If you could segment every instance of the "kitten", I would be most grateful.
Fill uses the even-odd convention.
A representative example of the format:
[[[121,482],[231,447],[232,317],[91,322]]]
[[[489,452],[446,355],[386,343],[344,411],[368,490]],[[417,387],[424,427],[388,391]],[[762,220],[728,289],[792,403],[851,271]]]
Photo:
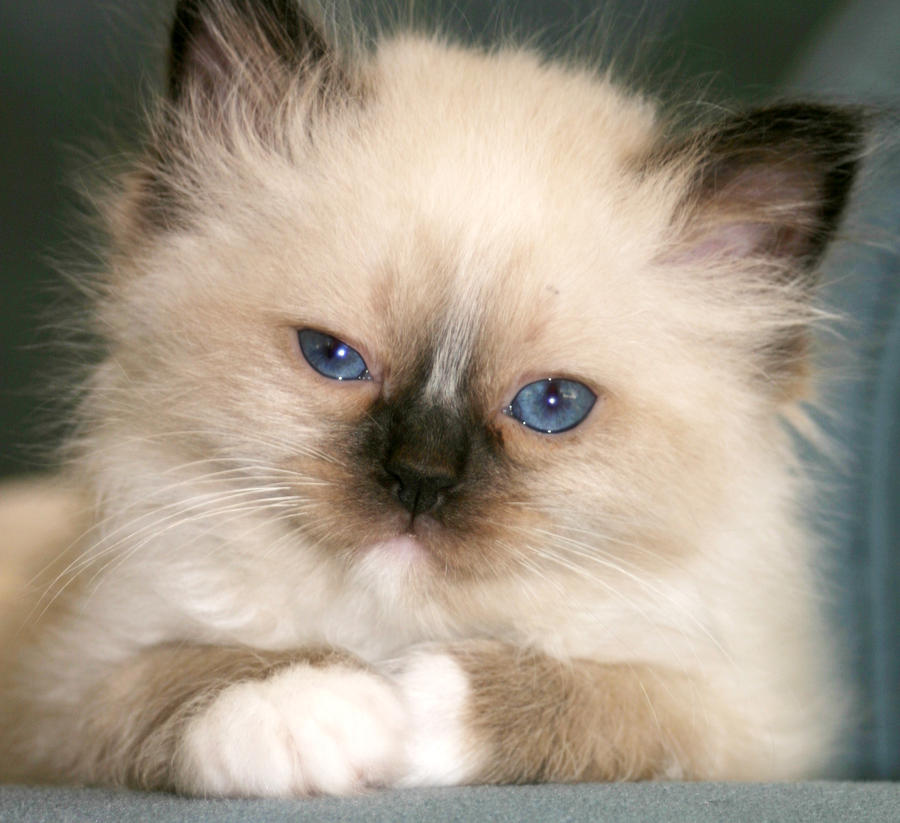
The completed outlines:
[[[412,34],[387,38],[372,52],[339,53],[291,0],[181,0],[173,30],[167,100],[159,105],[145,157],[124,178],[108,212],[110,244],[94,317],[106,349],[85,390],[70,483],[86,501],[83,524],[70,492],[31,492],[36,507],[16,546],[57,555],[56,578],[3,647],[2,776],[5,780],[89,782],[208,795],[341,794],[376,786],[659,778],[782,779],[822,773],[840,728],[841,694],[830,674],[831,651],[815,605],[814,544],[802,519],[803,481],[786,427],[812,392],[807,352],[816,263],[836,228],[863,144],[859,114],[816,104],[779,104],[679,132],[653,106],[586,70],[558,66],[511,47],[487,53]],[[64,534],[44,528],[66,507]]]

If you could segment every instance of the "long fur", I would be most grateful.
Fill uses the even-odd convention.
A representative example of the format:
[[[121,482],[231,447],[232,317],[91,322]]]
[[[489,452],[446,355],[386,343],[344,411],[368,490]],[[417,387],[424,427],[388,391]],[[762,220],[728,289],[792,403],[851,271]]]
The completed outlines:
[[[821,211],[827,174],[847,187],[860,145],[845,115],[821,109],[834,134],[796,122],[785,141],[759,126],[760,153],[740,141],[765,115],[733,135],[713,124],[675,135],[649,99],[624,94],[595,72],[546,63],[530,51],[509,47],[486,52],[419,35],[397,35],[351,56],[318,50],[291,63],[227,2],[206,2],[215,50],[158,105],[145,157],[119,181],[107,215],[111,246],[92,320],[104,338],[104,355],[87,384],[68,480],[91,520],[51,547],[59,568],[22,613],[29,629],[4,645],[1,778],[111,782],[229,793],[197,776],[167,772],[159,752],[176,757],[182,726],[167,725],[166,749],[148,750],[161,735],[124,729],[130,715],[162,718],[179,688],[168,684],[165,649],[245,649],[264,663],[248,674],[245,651],[234,652],[216,687],[271,676],[270,655],[331,646],[386,682],[409,683],[407,655],[427,643],[437,674],[455,666],[466,676],[457,692],[466,762],[444,772],[463,782],[661,777],[778,779],[821,774],[833,752],[844,711],[817,602],[813,540],[803,518],[807,490],[785,421],[799,420],[813,387],[805,340],[818,318],[808,272],[839,215]],[[428,401],[479,431],[460,501],[422,525],[409,553],[398,551],[405,520],[372,484],[363,441],[379,442],[379,404],[399,403],[419,385]],[[599,397],[587,421],[563,435],[538,435],[502,413],[522,384],[551,375],[579,379]],[[304,362],[295,335],[303,327],[324,329],[361,351],[376,379],[350,386],[323,379]],[[183,694],[212,696],[203,650],[196,664],[169,663],[173,678],[197,668],[200,686]],[[371,771],[387,783],[404,770],[395,766]],[[305,793],[310,784],[289,781],[276,792]],[[133,777],[155,755],[153,780]],[[177,722],[200,715],[192,703]]]

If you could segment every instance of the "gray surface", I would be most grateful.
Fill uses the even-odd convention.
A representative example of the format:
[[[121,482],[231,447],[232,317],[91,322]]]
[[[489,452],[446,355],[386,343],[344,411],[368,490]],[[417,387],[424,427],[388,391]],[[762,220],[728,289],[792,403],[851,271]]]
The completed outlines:
[[[876,783],[808,783],[761,785],[698,783],[646,783],[634,784],[456,788],[376,792],[366,796],[346,799],[318,798],[292,801],[260,800],[187,800],[167,795],[155,795],[87,789],[49,789],[0,786],[0,821],[57,821],[61,823],[96,821],[214,821],[220,823],[243,821],[348,821],[509,821],[604,821],[704,823],[742,820],[764,823],[769,821],[823,823],[864,820],[868,823],[897,823],[900,819],[900,784]]]

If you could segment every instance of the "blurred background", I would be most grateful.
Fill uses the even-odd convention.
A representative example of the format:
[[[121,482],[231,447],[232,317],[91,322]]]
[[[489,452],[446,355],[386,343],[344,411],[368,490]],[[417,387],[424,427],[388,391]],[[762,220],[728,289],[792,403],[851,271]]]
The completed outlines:
[[[141,100],[162,84],[168,24],[175,0],[0,0],[0,478],[45,469],[63,412],[60,388],[52,382],[61,354],[53,322],[66,313],[53,260],[90,260],[79,248],[90,241],[76,190],[140,137]],[[416,0],[417,12],[468,38],[489,40],[495,32],[518,31],[552,52],[576,45],[586,52],[613,55],[624,73],[664,98],[746,103],[793,91],[850,100],[895,101],[900,97],[900,2],[896,0],[458,0]],[[835,406],[842,414],[828,426],[849,457],[834,498],[820,500],[823,521],[833,543],[832,595],[836,630],[848,638],[847,668],[860,694],[859,723],[846,740],[846,775],[900,779],[900,472],[900,269],[896,252],[900,226],[900,151],[870,163],[856,215],[874,240],[864,251],[850,243],[832,254],[832,271],[854,270],[852,287],[841,274],[828,298],[852,322],[845,341],[858,357],[859,377],[836,391]],[[336,18],[350,14],[368,24],[409,5],[409,0],[331,0]],[[884,143],[898,142],[895,126],[883,131]]]

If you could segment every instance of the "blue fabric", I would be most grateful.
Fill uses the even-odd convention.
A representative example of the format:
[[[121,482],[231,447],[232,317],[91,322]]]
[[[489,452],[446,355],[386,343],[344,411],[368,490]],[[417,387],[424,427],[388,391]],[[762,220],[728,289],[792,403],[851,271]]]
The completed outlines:
[[[860,248],[845,280],[836,278],[828,290],[828,303],[847,317],[848,329],[845,333],[857,356],[853,374],[832,395],[839,419],[831,425],[832,433],[849,459],[846,486],[830,495],[827,518],[833,535],[842,537],[836,558],[841,573],[837,582],[842,593],[841,625],[851,629],[852,657],[863,715],[856,742],[853,769],[859,777],[900,778],[900,617],[896,597],[900,584],[900,368],[900,259],[894,249]],[[894,238],[900,231],[900,152],[875,159],[863,180],[872,187],[862,193],[860,207],[871,227],[881,223],[892,224]],[[845,254],[836,255],[834,268],[840,267]]]
[[[845,231],[850,241],[838,246],[825,264],[825,303],[846,318],[842,330],[853,360],[835,358],[845,373],[828,398],[837,415],[824,423],[843,453],[834,461],[821,464],[824,475],[835,476],[836,463],[843,463],[843,472],[822,502],[822,522],[832,540],[835,556],[835,589],[839,594],[837,617],[850,646],[849,666],[859,692],[861,717],[854,740],[848,741],[847,767],[850,775],[900,779],[900,470],[900,163],[896,102],[900,97],[900,5],[893,0],[857,0],[844,9],[800,63],[787,85],[788,93],[811,93],[875,104],[887,112],[879,124]]]
[[[873,747],[875,763],[874,776],[900,778],[900,598],[897,593],[900,589],[900,302],[897,298],[900,270],[895,261],[893,268],[893,316],[879,375],[872,440],[873,455],[873,491],[870,503],[869,534],[872,556],[873,689]],[[900,192],[900,175],[894,175],[895,192]],[[900,213],[896,224],[900,230]]]

